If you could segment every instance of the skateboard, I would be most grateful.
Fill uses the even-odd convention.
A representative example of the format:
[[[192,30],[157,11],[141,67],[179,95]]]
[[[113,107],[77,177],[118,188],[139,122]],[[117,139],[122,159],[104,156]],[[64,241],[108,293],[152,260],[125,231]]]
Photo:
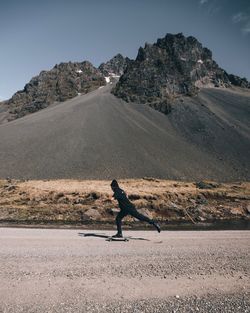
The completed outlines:
[[[113,241],[125,241],[125,242],[129,241],[129,239],[125,237],[119,238],[111,237],[109,237],[105,240],[110,242]]]

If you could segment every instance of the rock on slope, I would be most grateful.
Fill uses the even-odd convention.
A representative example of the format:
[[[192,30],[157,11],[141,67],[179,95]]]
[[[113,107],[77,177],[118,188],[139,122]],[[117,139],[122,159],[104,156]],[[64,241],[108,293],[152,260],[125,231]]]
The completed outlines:
[[[200,87],[206,86],[227,87],[233,85],[250,88],[250,84],[246,80],[233,75],[229,75],[222,69],[217,64],[212,58],[212,53],[208,48],[203,48],[200,42],[193,37],[186,37],[181,33],[176,35],[168,34],[163,39],[158,39],[155,44],[146,44],[144,48],[139,49],[136,60],[129,62],[128,66],[124,73],[121,77],[113,92],[117,96],[125,100],[140,103],[145,103],[158,110],[166,114],[171,111],[171,104],[175,98],[181,95],[188,95],[192,96],[196,94]]]
[[[57,64],[52,70],[47,71],[43,71],[37,76],[31,79],[29,83],[25,85],[24,89],[14,94],[11,99],[6,102],[9,108],[9,112],[12,116],[8,119],[15,119],[40,110],[57,101],[60,102],[67,100],[76,96],[79,94],[84,94],[98,88],[98,87],[106,84],[105,80],[101,72],[97,69],[88,61],[85,61],[81,63],[73,62]]]

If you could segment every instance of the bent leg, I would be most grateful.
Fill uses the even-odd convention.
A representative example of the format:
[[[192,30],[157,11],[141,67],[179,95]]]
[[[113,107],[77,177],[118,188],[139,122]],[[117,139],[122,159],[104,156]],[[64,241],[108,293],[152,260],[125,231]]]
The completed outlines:
[[[117,233],[118,235],[122,235],[122,229],[121,224],[122,226],[122,220],[127,214],[128,213],[124,211],[120,211],[116,217]]]

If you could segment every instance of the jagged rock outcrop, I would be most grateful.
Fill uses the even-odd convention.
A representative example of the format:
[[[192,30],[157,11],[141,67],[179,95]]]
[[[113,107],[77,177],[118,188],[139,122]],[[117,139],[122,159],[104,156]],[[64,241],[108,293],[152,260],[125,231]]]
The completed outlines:
[[[250,88],[250,82],[248,82],[246,78],[242,78],[238,76],[231,74],[228,75],[230,81],[232,85],[244,88]]]
[[[163,39],[158,39],[156,43],[152,44],[146,43],[144,48],[140,47],[135,61],[130,61],[124,73],[121,77],[113,92],[117,96],[127,101],[145,103],[166,114],[171,112],[171,105],[176,97],[184,95],[192,96],[198,92],[199,88],[204,86],[229,87],[233,84],[239,86],[249,86],[248,82],[233,75],[229,75],[222,69],[217,64],[212,58],[212,53],[208,48],[203,48],[201,43],[194,37],[186,37],[181,33],[176,35],[168,34]]]
[[[118,54],[106,63],[102,63],[97,70],[89,61],[61,63],[48,71],[43,71],[37,76],[31,79],[29,83],[25,85],[24,89],[15,93],[10,100],[0,103],[0,123],[12,120],[40,110],[55,102],[62,102],[78,95],[87,93],[107,83],[115,83],[119,80],[112,92],[117,96],[127,101],[144,103],[166,114],[171,113],[173,101],[179,96],[194,95],[204,86],[229,87],[233,85],[244,88],[250,88],[250,83],[244,78],[229,74],[218,66],[212,58],[212,53],[208,48],[203,48],[200,42],[193,37],[186,37],[181,33],[176,35],[168,34],[153,44],[147,44],[139,49],[136,61]]]
[[[115,56],[107,62],[106,63],[102,63],[99,67],[99,69],[103,74],[106,77],[114,75],[121,76],[126,68],[128,64],[131,60],[129,58],[125,57],[124,57],[120,54],[118,54]]]
[[[51,70],[47,71],[43,71],[37,76],[32,78],[29,83],[25,85],[24,89],[15,93],[7,103],[11,117],[10,119],[15,119],[40,110],[57,101],[60,102],[74,97],[80,94],[84,94],[98,88],[98,87],[106,84],[105,80],[101,72],[88,61],[85,61],[80,63],[76,62],[61,63],[57,65]]]

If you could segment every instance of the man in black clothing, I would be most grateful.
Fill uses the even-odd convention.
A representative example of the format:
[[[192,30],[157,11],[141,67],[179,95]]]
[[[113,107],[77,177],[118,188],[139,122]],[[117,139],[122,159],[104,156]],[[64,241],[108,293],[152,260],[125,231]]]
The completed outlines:
[[[130,215],[138,219],[138,220],[148,222],[148,223],[153,225],[157,230],[159,232],[161,231],[160,226],[152,220],[146,216],[143,215],[138,212],[133,204],[134,203],[131,203],[127,197],[126,193],[120,188],[117,181],[113,180],[111,183],[111,187],[114,193],[113,196],[118,202],[119,206],[121,210],[118,214],[116,218],[117,232],[118,233],[112,237],[118,238],[122,238],[122,227],[121,229],[122,220],[125,216]]]

